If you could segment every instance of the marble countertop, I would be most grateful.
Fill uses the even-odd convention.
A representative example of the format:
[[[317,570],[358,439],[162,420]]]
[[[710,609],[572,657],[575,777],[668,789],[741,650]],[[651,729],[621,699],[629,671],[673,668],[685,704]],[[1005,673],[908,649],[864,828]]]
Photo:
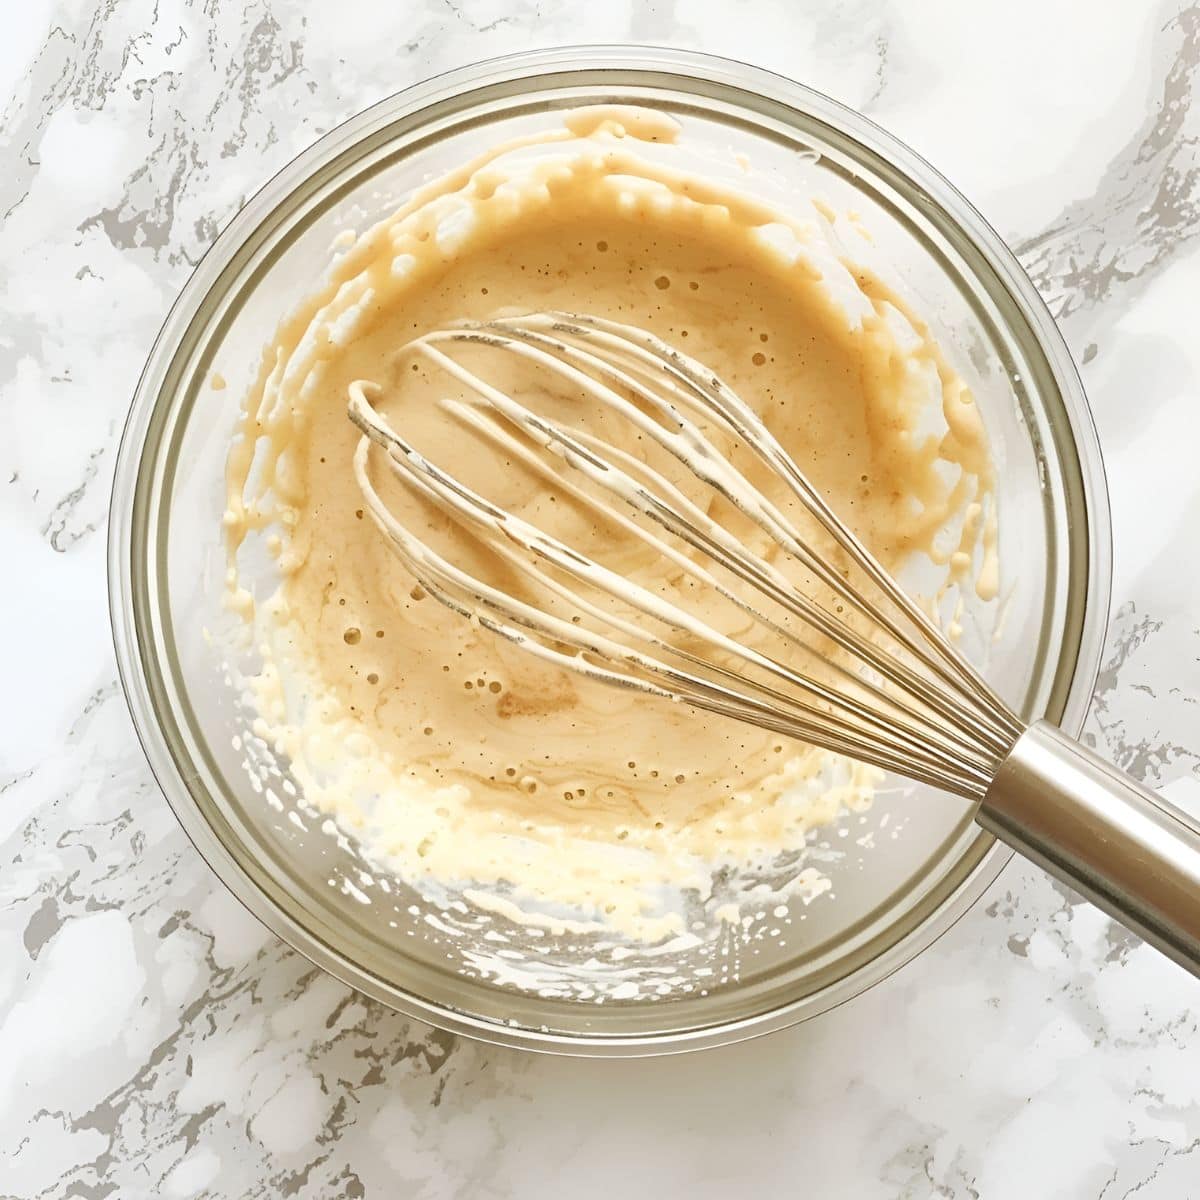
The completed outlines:
[[[1168,2],[867,0],[798,4],[777,0],[618,0],[550,5],[537,0],[337,0],[47,0],[5,9],[0,49],[4,109],[0,139],[0,544],[10,578],[0,603],[0,1197],[546,1197],[784,1195],[1182,1200],[1200,1195],[1200,987],[1028,865],[1012,864],[986,898],[938,944],[882,986],[818,1020],[749,1044],[659,1061],[587,1062],[524,1055],[463,1041],[392,1014],[326,977],[260,927],[220,886],[179,829],[142,757],[118,687],[106,616],[104,532],[112,466],[125,410],[158,325],[198,257],[248,194],[317,136],[366,105],[434,71],[536,44],[615,40],[685,45],[743,58],[791,75],[863,110],[926,155],[965,191],[1015,248],[1056,315],[1085,376],[1108,464],[1116,541],[1110,643],[1087,731],[1113,760],[1183,805],[1200,811],[1200,403],[1195,297],[1200,260],[1200,8]]]

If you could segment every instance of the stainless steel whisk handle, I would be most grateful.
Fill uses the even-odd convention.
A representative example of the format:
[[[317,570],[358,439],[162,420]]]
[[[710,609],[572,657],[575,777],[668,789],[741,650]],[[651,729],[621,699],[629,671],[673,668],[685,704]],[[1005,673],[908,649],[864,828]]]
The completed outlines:
[[[1046,722],[1037,722],[1024,732],[997,771],[975,817],[980,825],[1039,865],[1195,975],[1200,976],[1200,825]]]

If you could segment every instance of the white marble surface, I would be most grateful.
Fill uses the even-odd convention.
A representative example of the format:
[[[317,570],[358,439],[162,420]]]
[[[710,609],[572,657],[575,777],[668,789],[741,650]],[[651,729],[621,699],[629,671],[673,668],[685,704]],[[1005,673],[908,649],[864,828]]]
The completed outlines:
[[[158,323],[199,255],[249,192],[315,137],[365,105],[431,72],[532,44],[623,40],[687,45],[742,57],[793,75],[867,112],[941,166],[1018,249],[1082,364],[1110,468],[1116,543],[1114,620],[1089,732],[1116,761],[1180,802],[1200,809],[1200,472],[1200,355],[1195,298],[1200,269],[1200,9],[1167,2],[845,0],[841,3],[481,0],[65,0],[10,3],[0,17],[0,156],[0,548],[6,573],[0,612],[0,1197],[595,1197],[621,1195],[1179,1199],[1200,1196],[1200,987],[1028,867],[1016,865],[949,936],[884,986],[820,1020],[748,1045],[664,1061],[590,1062],[527,1057],[458,1040],[392,1015],[325,977],[259,927],[219,886],[176,825],[141,756],[119,692],[105,614],[104,528],[112,463],[124,413]]]

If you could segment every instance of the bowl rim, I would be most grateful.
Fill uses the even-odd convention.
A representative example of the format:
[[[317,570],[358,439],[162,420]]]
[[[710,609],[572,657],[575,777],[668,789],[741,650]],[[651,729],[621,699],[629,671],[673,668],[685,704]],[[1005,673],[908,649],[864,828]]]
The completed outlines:
[[[197,264],[168,313],[142,371],[122,433],[114,473],[108,531],[109,612],[120,681],[139,740],[158,785],[191,842],[226,887],[265,926],[302,955],[344,983],[402,1013],[454,1033],[505,1046],[582,1056],[645,1056],[717,1046],[778,1030],[835,1007],[882,981],[938,939],[974,906],[1013,855],[995,842],[933,912],[870,961],[817,991],[743,1018],[687,1029],[622,1036],[559,1033],[504,1025],[392,988],[333,949],[267,896],[235,858],[193,800],[156,713],[142,635],[134,616],[134,499],[151,422],[164,396],[163,384],[182,341],[232,255],[266,224],[282,199],[356,143],[440,100],[492,84],[532,81],[551,74],[592,71],[696,78],[812,114],[855,143],[863,139],[959,227],[997,276],[1031,330],[1053,374],[1078,465],[1086,526],[1087,566],[1074,671],[1062,705],[1061,728],[1074,736],[1083,726],[1100,668],[1109,615],[1112,551],[1107,482],[1096,428],[1075,365],[1049,310],[1011,250],[968,200],[917,153],[860,113],[797,81],[734,59],[665,47],[613,44],[554,47],[487,59],[430,77],[385,98],[333,128],[273,175],[227,224]]]

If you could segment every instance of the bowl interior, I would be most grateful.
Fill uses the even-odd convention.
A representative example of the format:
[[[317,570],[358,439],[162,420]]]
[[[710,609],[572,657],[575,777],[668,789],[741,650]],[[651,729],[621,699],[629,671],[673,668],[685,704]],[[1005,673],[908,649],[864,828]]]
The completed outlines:
[[[394,1005],[502,1040],[658,1044],[702,1030],[744,1028],[773,1014],[814,1012],[879,977],[964,903],[993,849],[963,801],[898,779],[887,780],[869,813],[848,815],[811,847],[834,888],[808,904],[771,905],[734,930],[701,927],[682,943],[653,948],[618,946],[612,936],[541,936],[475,911],[451,892],[431,900],[362,858],[352,841],[306,805],[284,762],[252,734],[236,678],[254,657],[230,653],[222,596],[226,566],[220,534],[226,451],[238,408],[282,314],[321,279],[338,233],[362,230],[392,211],[416,186],[501,140],[554,123],[560,109],[595,103],[651,104],[679,118],[685,146],[712,170],[731,169],[738,154],[754,167],[747,185],[783,207],[797,190],[824,196],[839,210],[855,210],[875,240],[875,253],[930,324],[982,407],[997,465],[1003,586],[1000,601],[968,607],[964,645],[1000,693],[1025,715],[1060,718],[1080,660],[1091,556],[1085,482],[1062,395],[1064,377],[991,257],[953,213],[936,201],[878,131],[795,87],[782,98],[739,88],[730,80],[629,65],[622,69],[500,69],[441,83],[365,117],[288,168],[218,242],[157,349],[139,401],[146,409],[144,446],[131,492],[129,569],[141,671],[154,724],[177,774],[165,787],[190,830],[202,829],[240,893],[284,935],[344,977]],[[271,590],[273,565],[265,555],[248,573],[260,596]]]

